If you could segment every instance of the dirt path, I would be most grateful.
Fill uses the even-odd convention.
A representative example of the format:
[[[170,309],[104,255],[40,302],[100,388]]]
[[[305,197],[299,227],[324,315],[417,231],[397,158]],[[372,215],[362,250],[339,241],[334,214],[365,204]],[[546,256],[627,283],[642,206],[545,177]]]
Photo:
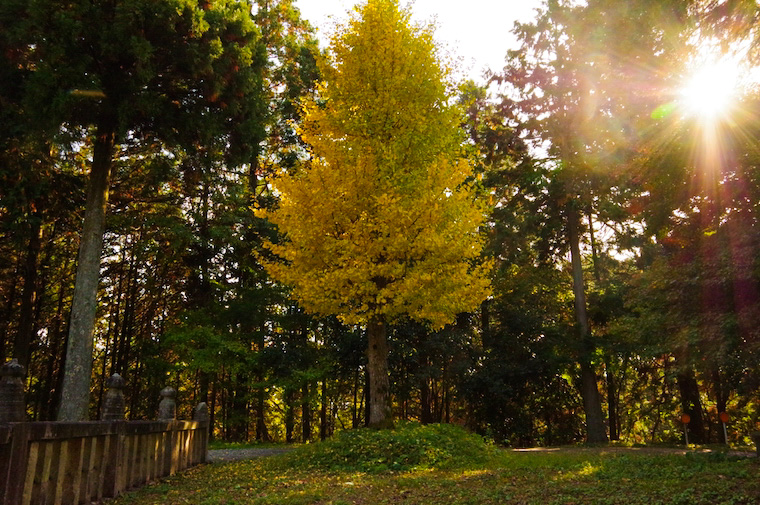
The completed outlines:
[[[756,457],[756,452],[729,450],[730,451],[716,450],[707,448],[701,449],[674,448],[660,447],[550,447],[546,448],[540,447],[538,448],[508,449],[513,452],[588,452],[611,453],[632,453],[655,454],[677,454],[684,455],[688,453],[696,453],[705,454],[716,453],[725,454],[730,456],[749,457]]]
[[[281,454],[293,450],[290,448],[270,448],[266,449],[252,448],[245,448],[243,449],[217,449],[208,451],[208,463],[214,463],[227,462],[253,459]]]

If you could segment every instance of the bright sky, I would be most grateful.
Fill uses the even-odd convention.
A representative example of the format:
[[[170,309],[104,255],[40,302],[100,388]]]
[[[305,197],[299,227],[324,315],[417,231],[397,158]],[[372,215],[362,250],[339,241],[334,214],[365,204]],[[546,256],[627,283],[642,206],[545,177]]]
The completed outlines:
[[[482,81],[481,76],[485,68],[500,70],[503,66],[505,56],[508,49],[516,48],[516,42],[511,32],[515,21],[527,22],[533,19],[536,10],[541,4],[541,0],[414,0],[412,4],[413,18],[417,21],[435,20],[436,28],[435,39],[449,50],[453,56],[460,59],[463,73],[476,81]],[[333,22],[345,20],[346,14],[359,0],[296,0],[295,4],[300,10],[303,18],[307,19],[318,31],[318,35],[324,44]],[[407,1],[401,0],[401,6],[406,5]]]

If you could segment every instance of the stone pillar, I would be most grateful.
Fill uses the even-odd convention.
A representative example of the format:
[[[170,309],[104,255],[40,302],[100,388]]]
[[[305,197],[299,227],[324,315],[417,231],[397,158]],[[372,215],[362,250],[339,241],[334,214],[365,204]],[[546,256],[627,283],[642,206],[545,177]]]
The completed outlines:
[[[15,358],[0,367],[0,422],[24,422],[26,418],[24,394],[24,387],[25,367],[17,362],[19,361]]]
[[[201,402],[195,407],[193,415],[193,420],[201,423],[202,428],[198,433],[199,438],[197,446],[195,460],[199,463],[206,463],[208,459],[208,443],[210,426],[209,425],[209,414],[206,402]]]
[[[106,384],[108,388],[105,398],[104,404],[101,415],[101,420],[105,421],[124,420],[125,416],[125,403],[123,389],[125,385],[125,381],[118,373],[114,373],[108,380]]]
[[[161,400],[159,405],[158,420],[176,420],[176,396],[177,392],[173,387],[168,386],[161,390]]]
[[[209,415],[207,405],[205,402],[200,402],[194,410],[193,419],[195,421],[204,422],[208,423],[209,419]]]

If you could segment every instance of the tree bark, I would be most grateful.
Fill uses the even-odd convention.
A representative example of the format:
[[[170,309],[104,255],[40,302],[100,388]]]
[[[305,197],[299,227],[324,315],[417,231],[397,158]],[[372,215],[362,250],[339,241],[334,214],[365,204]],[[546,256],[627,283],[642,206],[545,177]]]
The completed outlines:
[[[356,429],[359,427],[358,408],[358,400],[359,378],[359,369],[357,368],[354,373],[353,401],[352,418],[352,429]]]
[[[608,413],[609,431],[610,440],[616,441],[619,440],[619,424],[617,410],[618,409],[617,402],[615,379],[614,376],[609,359],[605,362],[605,373],[607,392]]]
[[[295,402],[295,395],[291,388],[286,388],[285,397],[285,414],[284,419],[286,438],[286,443],[291,444],[293,441],[293,434],[295,423],[294,410],[293,405]]]
[[[384,321],[374,317],[367,325],[368,345],[369,398],[369,420],[368,425],[373,428],[381,429],[390,428],[393,424],[390,400],[388,358],[387,329]]]
[[[258,389],[256,392],[256,440],[264,442],[268,442],[271,440],[266,423],[266,407],[267,393],[265,387],[261,383],[261,375],[258,376],[259,384]]]
[[[301,413],[302,415],[302,442],[305,443],[309,442],[311,438],[311,418],[312,414],[311,410],[310,401],[309,384],[307,380],[303,380],[302,385]]]
[[[37,263],[41,247],[41,217],[37,215],[31,215],[30,234],[24,266],[24,283],[22,291],[19,324],[14,343],[14,356],[28,371],[31,354],[31,348],[34,335],[34,317],[33,313],[37,294]]]
[[[422,424],[429,424],[433,422],[433,415],[431,409],[431,396],[428,360],[426,353],[423,350],[420,342],[419,357],[420,355],[418,364],[420,372],[420,420]]]
[[[571,254],[576,321],[578,325],[580,342],[579,363],[581,370],[581,390],[586,418],[587,441],[591,443],[603,443],[608,441],[606,431],[600,396],[597,385],[596,377],[590,358],[593,348],[593,344],[590,338],[590,328],[587,315],[585,291],[579,244],[580,240],[578,228],[578,214],[571,201],[567,213],[569,242]]]
[[[60,408],[58,414],[58,421],[77,421],[87,419],[92,368],[93,337],[96,314],[100,264],[113,153],[115,144],[115,121],[107,119],[101,121],[97,129],[94,145],[92,165],[88,188],[85,214],[78,255],[78,262],[73,299]]]
[[[321,391],[320,421],[320,440],[324,441],[327,437],[329,429],[328,428],[328,421],[327,417],[328,405],[327,379],[326,378],[322,380]]]
[[[696,444],[705,443],[707,442],[701,402],[698,384],[692,367],[687,365],[679,364],[680,370],[676,377],[681,398],[682,408],[684,413],[689,415],[691,421],[688,423],[689,437],[689,441]]]

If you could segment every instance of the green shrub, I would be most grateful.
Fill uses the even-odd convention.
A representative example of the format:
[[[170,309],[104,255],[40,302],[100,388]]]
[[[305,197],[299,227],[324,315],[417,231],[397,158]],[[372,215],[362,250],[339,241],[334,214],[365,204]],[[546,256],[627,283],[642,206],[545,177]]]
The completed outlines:
[[[447,424],[420,425],[415,423],[400,423],[395,429],[387,430],[360,429],[343,432],[324,442],[305,446],[289,454],[282,461],[289,467],[333,471],[351,471],[371,473],[398,472],[428,468],[456,468],[486,462],[496,454],[496,449],[477,435],[470,433],[458,426]]]

